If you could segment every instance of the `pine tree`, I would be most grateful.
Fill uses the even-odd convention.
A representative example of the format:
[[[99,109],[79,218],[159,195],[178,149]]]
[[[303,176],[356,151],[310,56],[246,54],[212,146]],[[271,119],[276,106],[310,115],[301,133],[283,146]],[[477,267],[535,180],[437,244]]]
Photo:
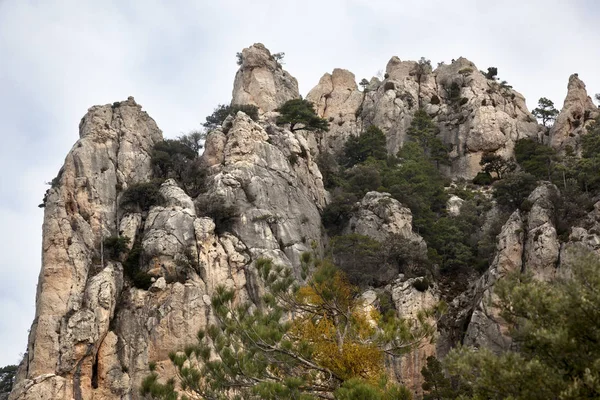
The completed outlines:
[[[373,399],[410,399],[408,391],[384,380],[384,355],[398,356],[408,351],[434,331],[428,321],[434,311],[422,312],[416,322],[405,321],[390,314],[382,315],[375,310],[365,309],[354,286],[350,285],[343,274],[328,261],[313,260],[309,253],[302,255],[303,275],[315,270],[304,286],[296,286],[297,279],[288,268],[274,265],[269,259],[256,260],[256,268],[266,290],[258,306],[237,301],[234,290],[219,287],[212,299],[212,307],[219,322],[198,333],[198,343],[170,356],[176,368],[180,384],[178,388],[174,380],[161,385],[155,372],[144,380],[141,392],[157,399],[177,399],[176,389],[195,398],[218,399],[232,398],[247,399],[313,399],[320,398],[357,399],[364,390],[374,393]]]
[[[301,99],[291,99],[275,110],[281,114],[277,118],[276,123],[279,125],[289,124],[292,132],[297,130],[318,131],[328,131],[329,128],[328,123],[325,119],[318,117],[315,111],[314,106],[310,101]]]
[[[410,125],[407,131],[407,134],[410,139],[416,141],[425,152],[430,159],[435,162],[438,169],[440,164],[448,164],[450,163],[448,151],[448,147],[444,144],[438,136],[439,130],[427,112],[423,109],[419,109],[414,115]]]
[[[530,275],[515,274],[497,283],[496,287],[501,315],[510,325],[510,334],[519,352],[510,351],[497,355],[483,349],[475,350],[467,348],[454,349],[447,357],[444,363],[450,373],[456,376],[472,389],[472,399],[513,399],[517,400],[574,399],[600,398],[600,261],[595,253],[577,257],[576,253],[571,253],[569,259],[576,260],[566,267],[565,276],[546,282],[535,280]]]
[[[554,104],[552,101],[544,97],[541,97],[538,102],[538,107],[533,110],[532,113],[536,118],[541,119],[543,125],[547,127],[549,122],[554,121],[559,113],[559,111],[555,109]]]

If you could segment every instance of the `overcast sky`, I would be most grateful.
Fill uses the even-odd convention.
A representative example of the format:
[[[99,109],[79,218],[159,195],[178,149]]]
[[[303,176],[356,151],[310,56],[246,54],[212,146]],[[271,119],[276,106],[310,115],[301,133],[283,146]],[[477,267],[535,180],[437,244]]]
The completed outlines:
[[[562,106],[569,75],[577,71],[591,94],[600,92],[600,4],[595,0],[543,0],[487,2],[471,0],[410,1],[392,0],[213,1],[105,0],[0,0],[0,240],[0,366],[17,362],[26,348],[27,333],[34,316],[35,290],[40,267],[42,210],[38,208],[49,181],[55,176],[78,135],[78,123],[89,107],[134,97],[157,122],[166,137],[173,137],[197,127],[218,103],[229,103],[236,67],[235,53],[255,42],[262,42],[273,52],[286,52],[284,67],[297,79],[304,96],[324,74],[339,66],[355,73],[358,80],[376,75],[394,54],[403,60],[431,59],[433,66],[464,55],[484,71],[489,65],[498,67],[500,79],[506,80],[525,96],[531,109],[542,95]]]

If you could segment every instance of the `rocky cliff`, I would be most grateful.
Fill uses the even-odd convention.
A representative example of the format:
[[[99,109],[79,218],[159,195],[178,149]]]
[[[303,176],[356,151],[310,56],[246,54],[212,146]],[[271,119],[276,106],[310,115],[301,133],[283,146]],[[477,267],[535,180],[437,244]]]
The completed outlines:
[[[485,151],[510,157],[516,140],[543,134],[519,93],[486,77],[464,57],[431,71],[419,69],[419,63],[391,58],[383,81],[373,78],[363,92],[358,90],[353,73],[339,68],[325,75],[306,97],[315,103],[318,114],[330,121],[330,132],[309,134],[275,125],[273,111],[287,100],[299,97],[297,82],[261,44],[256,44],[242,51],[241,66],[235,78],[232,104],[254,104],[262,111],[257,122],[240,112],[227,118],[221,126],[208,134],[200,162],[206,168],[205,191],[192,198],[173,179],[162,182],[159,190],[163,202],[141,211],[123,207],[123,195],[130,186],[153,179],[151,156],[154,145],[163,140],[161,130],[133,99],[91,108],[79,124],[80,139],[75,143],[46,198],[41,269],[36,302],[36,315],[11,399],[134,399],[152,361],[163,374],[174,373],[167,354],[195,341],[196,332],[214,321],[210,298],[219,284],[234,289],[239,300],[255,301],[260,286],[253,263],[262,256],[293,269],[300,280],[300,256],[311,250],[323,256],[328,240],[321,223],[321,214],[331,199],[315,160],[319,153],[339,153],[349,135],[358,135],[367,125],[377,125],[386,133],[388,153],[395,154],[406,139],[406,132],[415,111],[422,106],[438,125],[441,138],[451,149],[452,164],[446,173],[453,178],[471,178],[480,170],[479,161]],[[438,343],[421,347],[392,367],[396,377],[417,392],[420,388],[420,371],[428,354],[443,354],[458,342],[500,350],[511,347],[494,305],[494,283],[513,270],[531,270],[542,280],[559,272],[570,247],[581,245],[600,253],[598,203],[588,225],[574,228],[567,244],[558,242],[552,199],[559,190],[551,184],[542,184],[529,196],[530,210],[514,212],[501,230],[490,269],[450,303],[450,311],[439,326]],[[427,244],[413,229],[411,211],[385,193],[369,192],[354,207],[345,233],[358,233],[382,242],[398,236],[411,241],[425,253]],[[399,274],[385,287],[400,315],[411,319],[419,309],[433,305],[443,297],[437,285],[417,291],[413,278]],[[573,129],[574,108],[580,111],[581,126],[596,114],[583,94],[581,81],[571,76],[566,104],[549,136],[554,146],[565,146],[566,138],[583,133]],[[103,241],[112,235],[129,237],[128,252],[139,251],[140,268],[151,280],[148,288],[138,288],[125,270],[126,259],[106,260],[103,254]],[[224,219],[209,216],[214,205],[230,211]],[[459,214],[461,201],[454,201],[452,214]],[[377,297],[369,291],[363,296],[375,303]]]

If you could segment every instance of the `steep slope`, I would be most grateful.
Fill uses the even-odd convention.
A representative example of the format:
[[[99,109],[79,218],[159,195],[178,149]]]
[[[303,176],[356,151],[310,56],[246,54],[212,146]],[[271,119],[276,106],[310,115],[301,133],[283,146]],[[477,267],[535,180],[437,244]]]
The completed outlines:
[[[307,97],[316,104],[321,116],[329,119],[332,123],[331,132],[324,134],[324,148],[337,152],[341,150],[345,138],[352,134],[356,135],[363,126],[376,125],[386,133],[388,152],[395,155],[406,140],[412,117],[419,107],[423,107],[436,123],[440,130],[440,136],[444,143],[449,146],[452,164],[447,173],[450,177],[472,179],[481,169],[479,162],[484,152],[491,152],[506,157],[512,156],[515,141],[524,138],[537,138],[541,133],[541,129],[527,108],[523,96],[508,86],[501,85],[498,81],[486,78],[473,63],[462,57],[448,65],[441,65],[432,72],[414,61],[403,61],[393,56],[386,66],[386,77],[383,81],[373,78],[363,93],[364,97],[360,103],[360,96],[350,72],[336,69],[332,75],[326,74]]]
[[[123,197],[129,187],[154,179],[151,157],[154,145],[162,140],[162,132],[134,99],[90,108],[80,123],[80,134],[45,201],[42,260],[37,297],[36,315],[11,399],[138,399],[138,389],[152,362],[164,377],[175,374],[168,354],[195,341],[196,332],[215,321],[210,300],[218,284],[235,289],[237,301],[255,301],[262,288],[253,263],[263,256],[292,269],[300,281],[300,256],[307,251],[324,255],[329,241],[321,223],[321,214],[331,199],[315,160],[320,152],[339,153],[348,137],[356,134],[372,123],[386,131],[388,151],[394,155],[406,140],[406,131],[419,104],[435,119],[443,141],[451,147],[452,164],[446,173],[453,178],[471,178],[478,172],[481,155],[488,151],[512,158],[514,143],[520,138],[540,136],[543,131],[526,108],[522,95],[489,79],[464,58],[421,74],[418,63],[391,58],[384,81],[373,78],[364,92],[358,90],[353,73],[339,68],[324,76],[308,96],[319,114],[330,122],[329,133],[294,132],[276,125],[273,110],[288,100],[299,97],[297,83],[261,43],[242,50],[242,63],[235,79],[232,104],[256,104],[261,110],[258,122],[241,112],[228,117],[221,126],[208,134],[200,161],[206,173],[203,192],[192,198],[172,178],[161,183],[159,190],[163,201],[144,210],[124,206]],[[443,355],[458,342],[502,351],[511,345],[494,303],[494,284],[512,270],[532,271],[541,280],[559,273],[571,247],[582,246],[600,252],[599,203],[584,227],[573,227],[568,243],[558,242],[553,199],[560,195],[557,188],[544,182],[529,196],[529,211],[515,211],[501,229],[492,266],[465,292],[452,301],[448,315],[439,323],[438,344],[426,343],[398,362],[388,363],[391,375],[420,394],[421,370],[428,355]],[[411,211],[386,193],[369,192],[352,207],[344,233],[365,235],[383,243],[398,237],[409,241],[425,254],[428,245],[413,229]],[[418,279],[393,271],[379,290],[387,291],[399,315],[409,318],[443,298],[437,283],[419,290]],[[594,116],[579,79],[571,78],[562,119],[574,116],[570,110],[582,101],[583,118]],[[103,254],[103,240],[116,236],[129,237],[125,256],[109,258]],[[564,131],[559,120],[549,135],[559,148],[567,143],[559,138],[577,136],[584,131]],[[363,293],[366,305],[375,306],[379,300],[374,289]],[[130,268],[132,261],[149,284],[141,286]],[[454,201],[454,214],[460,213],[460,202]]]
[[[592,100],[587,93],[585,84],[580,80],[577,74],[574,74],[569,77],[567,93],[563,106],[554,124],[549,131],[549,137],[547,138],[549,145],[558,150],[564,151],[568,145],[575,151],[579,150],[579,137],[586,132],[586,128],[589,123],[599,115],[598,107],[595,106]]]

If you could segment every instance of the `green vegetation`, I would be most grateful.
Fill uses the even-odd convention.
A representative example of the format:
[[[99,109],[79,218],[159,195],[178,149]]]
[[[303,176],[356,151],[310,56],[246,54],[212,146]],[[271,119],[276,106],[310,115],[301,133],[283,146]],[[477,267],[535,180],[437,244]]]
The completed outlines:
[[[419,109],[414,115],[410,126],[407,131],[407,134],[412,140],[416,141],[425,152],[427,157],[433,161],[439,169],[440,164],[447,165],[450,163],[449,158],[449,148],[441,140],[439,136],[439,130],[427,113],[423,109]]]
[[[151,277],[142,268],[144,259],[143,256],[143,249],[141,243],[135,242],[127,257],[123,263],[123,267],[125,275],[130,278],[134,287],[146,290],[152,285]]]
[[[541,97],[538,102],[538,107],[532,110],[532,114],[541,121],[544,126],[548,127],[548,123],[554,121],[559,113],[559,111],[554,107],[554,103],[550,100],[544,97]]]
[[[328,122],[324,119],[318,117],[314,109],[314,105],[309,101],[301,99],[291,99],[275,110],[281,114],[277,118],[276,123],[279,125],[289,124],[292,132],[297,130],[318,131],[329,131]]]
[[[362,88],[364,93],[365,92],[366,92],[368,88],[369,84],[369,81],[367,79],[363,78],[360,82],[359,84]]]
[[[122,194],[120,206],[125,210],[133,212],[144,212],[149,210],[152,206],[161,204],[164,200],[159,191],[160,182],[153,181],[153,182],[138,183],[130,185]]]
[[[495,80],[498,74],[498,70],[497,67],[488,67],[486,73],[484,73],[485,77],[490,80]]]
[[[199,151],[203,146],[203,142],[206,136],[205,132],[193,131],[188,134],[181,136],[174,140],[169,139],[156,143],[152,151],[151,161],[155,177],[162,179],[166,179],[170,178],[175,179],[184,191],[192,197],[195,197],[206,189],[205,184],[207,173],[199,158]]]
[[[376,160],[383,160],[387,159],[386,140],[386,136],[378,127],[371,125],[361,134],[357,136],[350,136],[344,146],[343,157],[341,162],[343,166],[348,168],[360,163],[364,162],[370,157]]]
[[[247,115],[253,120],[256,121],[258,120],[258,107],[254,105],[229,105],[219,104],[215,109],[212,114],[206,117],[206,122],[202,125],[209,130],[213,130],[221,126],[227,117],[231,115],[236,115],[240,111],[244,112]]]
[[[510,326],[510,334],[519,352],[509,351],[498,355],[484,349],[459,348],[452,351],[443,362],[452,379],[464,388],[465,399],[568,399],[600,398],[600,262],[594,254],[579,259],[569,265],[572,277],[560,277],[548,282],[536,280],[529,275],[515,274],[497,283],[495,292],[498,296],[501,315]],[[429,375],[425,375],[430,393],[434,392],[431,386],[440,381],[439,373],[433,371],[436,379],[430,379],[432,369],[428,368]],[[429,398],[456,398],[458,393]]]
[[[320,162],[328,189],[332,192],[332,200],[322,213],[322,221],[332,239],[331,244],[333,258],[355,284],[380,286],[385,284],[399,272],[415,276],[434,276],[440,272],[444,274],[459,274],[471,271],[482,271],[486,269],[493,249],[493,240],[482,231],[486,214],[492,205],[484,196],[467,191],[458,195],[466,199],[461,216],[446,216],[446,204],[450,194],[445,188],[449,183],[438,170],[440,166],[449,162],[448,149],[439,138],[437,128],[425,111],[418,110],[408,130],[407,141],[396,157],[386,155],[385,136],[377,127],[371,127],[360,136],[349,139],[340,158],[339,165],[329,158]],[[396,244],[381,244],[358,235],[336,236],[342,233],[356,204],[369,190],[386,192],[412,210],[414,230],[426,239],[429,254],[425,256],[411,243]],[[411,257],[402,257],[401,252],[410,252]]]
[[[531,139],[520,139],[515,144],[515,157],[517,162],[524,171],[540,179],[552,180],[554,169],[557,162],[559,160],[555,150],[548,146],[537,142]]]
[[[482,156],[480,161],[480,165],[483,166],[483,172],[491,177],[493,172],[496,175],[497,179],[502,179],[505,174],[513,171],[516,169],[516,165],[510,160],[505,159],[499,155],[491,152],[485,152]],[[479,179],[480,182],[484,182],[488,180],[481,176]],[[480,184],[485,184],[483,183],[477,183]]]
[[[386,380],[384,369],[384,356],[396,357],[407,352],[433,332],[433,327],[425,321],[436,314],[434,309],[419,313],[418,323],[410,323],[396,317],[393,313],[365,312],[357,288],[348,283],[343,274],[327,261],[315,260],[307,253],[302,256],[303,273],[305,277],[314,269],[312,276],[303,287],[296,284],[297,280],[289,269],[274,265],[269,259],[256,260],[256,269],[267,290],[256,307],[236,300],[234,290],[218,287],[212,298],[212,304],[218,323],[198,333],[198,342],[170,356],[179,376],[181,393],[201,398],[220,399],[230,398],[243,399],[411,399],[412,395],[405,389]],[[143,382],[141,393],[157,399],[177,399],[175,380],[160,384],[158,373],[152,372]],[[290,314],[297,316],[291,320],[283,317]]]
[[[13,387],[18,367],[19,366],[13,365],[8,365],[0,368],[0,398],[4,394],[10,393]]]
[[[524,172],[518,172],[509,175],[494,184],[494,192],[493,194],[499,206],[504,207],[509,210],[513,210],[520,207],[537,185],[537,180],[534,175]]]
[[[230,231],[235,218],[239,216],[239,213],[237,209],[234,205],[226,204],[223,200],[203,197],[197,199],[196,204],[196,211],[198,216],[204,216],[212,218],[215,224],[215,232],[221,234],[225,232]]]
[[[128,245],[130,241],[130,238],[121,236],[111,236],[104,239],[103,244],[104,252],[106,257],[111,260],[119,261],[121,258],[121,256],[129,250]]]

